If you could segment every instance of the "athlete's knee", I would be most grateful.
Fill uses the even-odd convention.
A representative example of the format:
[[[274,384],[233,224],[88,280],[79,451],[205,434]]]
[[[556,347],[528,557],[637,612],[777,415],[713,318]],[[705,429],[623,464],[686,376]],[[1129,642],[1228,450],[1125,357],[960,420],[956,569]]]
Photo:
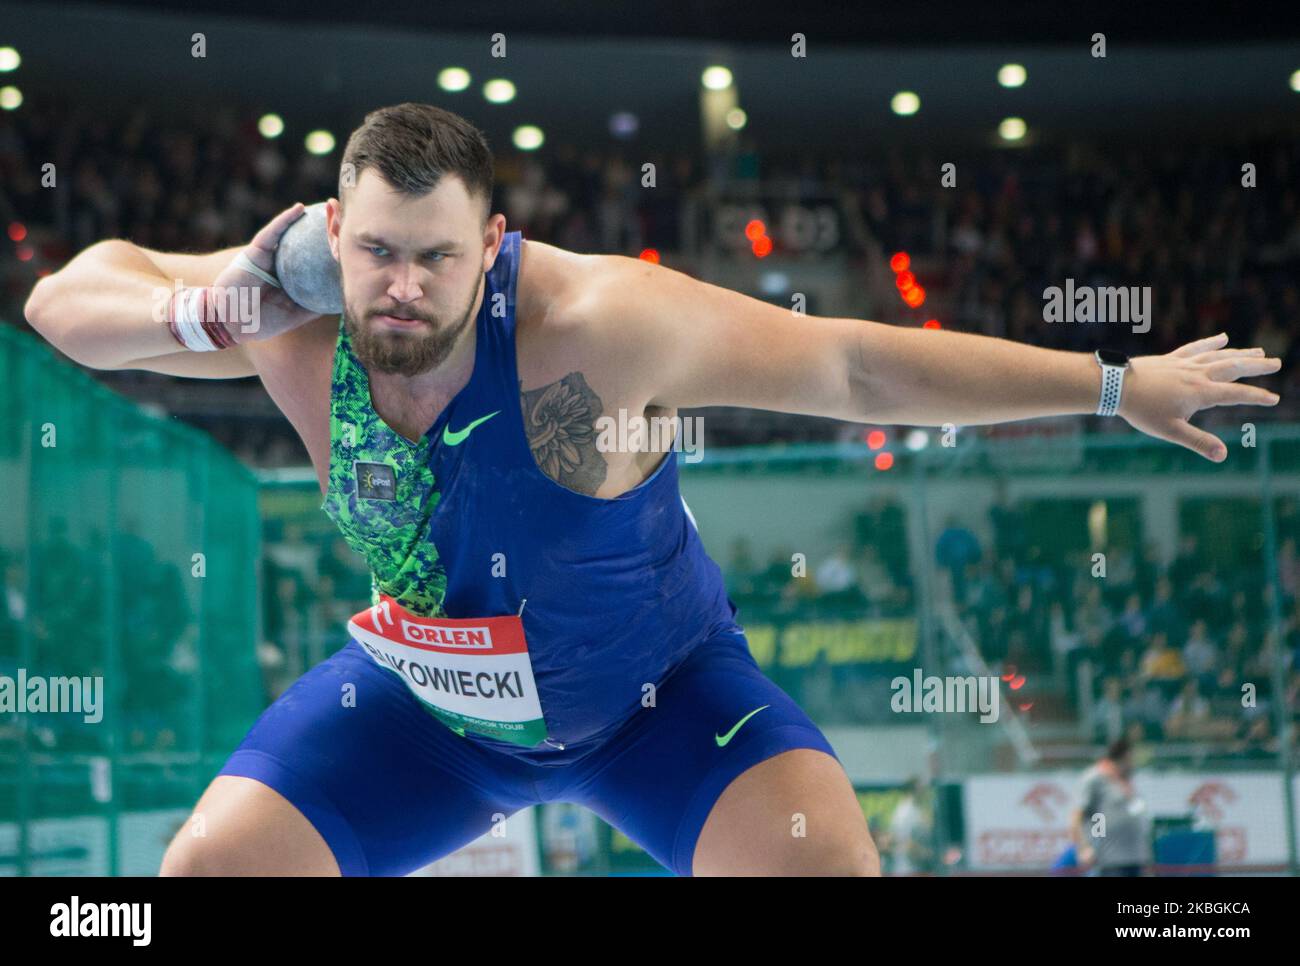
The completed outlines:
[[[164,855],[159,873],[163,877],[190,877],[232,875],[237,874],[228,861],[223,861],[222,852],[208,838],[193,836],[184,827],[172,841]]]
[[[812,844],[806,849],[796,849],[788,874],[805,875],[860,877],[878,877],[881,873],[879,854],[869,835],[863,838],[856,834],[829,842]]]

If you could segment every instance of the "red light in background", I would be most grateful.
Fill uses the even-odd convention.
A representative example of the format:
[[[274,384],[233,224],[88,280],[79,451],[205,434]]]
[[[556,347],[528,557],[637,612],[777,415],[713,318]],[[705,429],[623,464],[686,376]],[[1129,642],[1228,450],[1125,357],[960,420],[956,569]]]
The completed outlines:
[[[658,251],[651,248],[643,250],[638,257],[640,260],[644,260],[656,264],[660,263],[660,256]]]
[[[903,293],[916,286],[915,275],[909,271],[903,271],[896,276],[896,285]]]
[[[756,241],[766,235],[766,230],[765,225],[761,220],[753,219],[747,223],[744,230],[746,238],[752,242]]]
[[[896,273],[903,272],[909,269],[910,263],[910,256],[905,252],[898,252],[893,255],[890,260],[890,268]]]
[[[772,250],[773,244],[771,239],[765,235],[754,240],[752,244],[753,253],[760,258],[767,256]]]
[[[1026,680],[1023,675],[1015,675],[1012,680],[1008,684],[1009,688],[1014,691],[1018,691],[1024,685]]]
[[[937,319],[930,319],[923,324],[923,328],[928,329],[940,329],[941,325]]]
[[[31,260],[34,256],[34,251],[30,246],[24,245],[19,245],[16,251],[16,257],[21,261],[26,262]]]
[[[874,465],[877,470],[888,470],[892,467],[894,459],[891,453],[887,452],[881,452],[876,455]]]
[[[36,273],[37,277],[44,277],[50,275],[53,269],[47,267],[39,269]]]
[[[878,430],[872,430],[867,433],[866,442],[869,448],[873,450],[879,449],[886,443],[886,435],[884,431]]]
[[[925,292],[924,288],[918,285],[903,292],[903,299],[911,308],[916,308],[923,304],[925,300]]]
[[[10,240],[16,243],[21,242],[26,238],[27,230],[24,225],[18,222],[13,222],[8,225],[8,236]]]

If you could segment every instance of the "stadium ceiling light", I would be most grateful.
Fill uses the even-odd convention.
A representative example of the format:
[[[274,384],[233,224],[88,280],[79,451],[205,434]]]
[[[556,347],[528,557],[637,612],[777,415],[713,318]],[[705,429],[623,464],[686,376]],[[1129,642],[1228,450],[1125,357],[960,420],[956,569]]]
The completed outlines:
[[[733,82],[733,74],[727,67],[714,65],[705,69],[701,76],[701,82],[704,87],[710,90],[724,90],[730,87]]]
[[[1291,91],[1300,92],[1300,70],[1297,70],[1291,74],[1289,84]]]
[[[15,110],[23,103],[23,96],[20,90],[15,86],[10,85],[0,88],[0,109],[7,110]]]
[[[726,113],[725,118],[727,125],[733,130],[740,130],[744,128],[747,122],[747,113],[742,109],[737,107],[731,109]]]
[[[541,129],[534,125],[522,125],[515,129],[512,136],[512,141],[516,148],[522,151],[532,151],[540,147],[544,142],[544,135]]]
[[[444,91],[457,92],[467,89],[471,82],[471,74],[463,68],[457,67],[448,67],[439,72],[437,79],[438,86]]]
[[[1023,65],[1012,63],[1007,63],[1000,68],[997,75],[998,83],[1005,88],[1018,88],[1026,82],[1027,72]]]
[[[1023,119],[1016,117],[1007,117],[999,125],[998,132],[1000,137],[1006,141],[1018,141],[1024,138],[1027,131],[1027,125]]]
[[[505,79],[497,78],[488,81],[484,84],[483,91],[484,98],[491,103],[500,104],[512,101],[516,94],[516,86],[510,81]]]
[[[891,108],[894,113],[901,116],[909,116],[919,112],[920,100],[918,95],[910,91],[900,91],[894,95],[891,101]]]
[[[328,130],[317,129],[307,134],[304,140],[305,147],[309,153],[316,155],[324,155],[330,153],[335,147],[335,138]]]
[[[277,138],[283,133],[284,127],[284,123],[282,119],[279,115],[273,113],[269,113],[262,116],[258,121],[257,125],[259,132],[264,138],[271,139]]]
[[[0,47],[0,72],[9,72],[17,69],[21,63],[21,57],[15,48],[11,46]]]
[[[626,111],[619,111],[610,116],[609,127],[611,135],[617,138],[629,138],[636,134],[639,129],[639,119],[634,113]]]

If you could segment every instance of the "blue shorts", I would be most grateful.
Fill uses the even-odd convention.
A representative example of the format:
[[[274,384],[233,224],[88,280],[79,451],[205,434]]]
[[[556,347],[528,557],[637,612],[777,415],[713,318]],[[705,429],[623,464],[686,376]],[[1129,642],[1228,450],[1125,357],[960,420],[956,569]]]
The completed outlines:
[[[806,747],[835,755],[825,736],[789,696],[761,673],[742,635],[732,632],[714,637],[695,649],[656,689],[655,707],[641,709],[584,757],[560,766],[537,765],[455,734],[424,709],[396,675],[378,666],[354,640],[298,680],[261,716],[219,774],[252,778],[274,789],[296,807],[325,839],[344,875],[404,875],[450,853],[490,830],[495,813],[507,815],[534,804],[566,801],[586,807],[633,840],[673,873],[690,876],[696,841],[713,806],[731,781],[752,766],[787,750]],[[355,701],[346,701],[348,684],[355,686]]]

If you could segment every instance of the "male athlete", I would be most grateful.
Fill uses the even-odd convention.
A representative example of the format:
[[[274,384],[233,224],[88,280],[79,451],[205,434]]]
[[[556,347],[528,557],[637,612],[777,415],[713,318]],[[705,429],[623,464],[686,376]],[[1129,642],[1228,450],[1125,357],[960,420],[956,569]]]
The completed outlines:
[[[659,451],[616,452],[597,444],[600,416],[673,417],[680,407],[741,406],[861,422],[974,425],[1069,413],[1117,413],[1138,429],[1222,462],[1225,446],[1186,421],[1206,406],[1277,403],[1275,394],[1234,380],[1280,369],[1261,349],[1229,350],[1222,334],[1163,355],[1134,358],[1047,350],[978,335],[900,328],[855,319],[806,317],[630,257],[581,255],[523,239],[490,210],[494,163],[483,135],[461,117],[428,105],[403,104],[371,113],[346,144],[338,199],[328,200],[327,237],[343,281],[343,317],[321,316],[290,303],[272,274],[277,241],[303,210],[297,204],[262,229],[247,247],[202,255],[157,253],[117,239],[95,244],[36,286],[26,309],[31,324],[71,358],[96,369],[141,369],[208,379],[257,375],[305,442],[330,514],[373,572],[374,605],[348,623],[348,644],[293,685],[261,717],[197,804],[204,835],[184,827],[165,855],[162,874],[405,874],[461,847],[526,805],[559,800],[588,806],[677,874],[879,874],[879,858],[847,776],[818,727],[759,670],[679,491],[676,459]],[[242,324],[213,292],[259,286],[258,329]],[[157,289],[175,292],[157,314]]]

